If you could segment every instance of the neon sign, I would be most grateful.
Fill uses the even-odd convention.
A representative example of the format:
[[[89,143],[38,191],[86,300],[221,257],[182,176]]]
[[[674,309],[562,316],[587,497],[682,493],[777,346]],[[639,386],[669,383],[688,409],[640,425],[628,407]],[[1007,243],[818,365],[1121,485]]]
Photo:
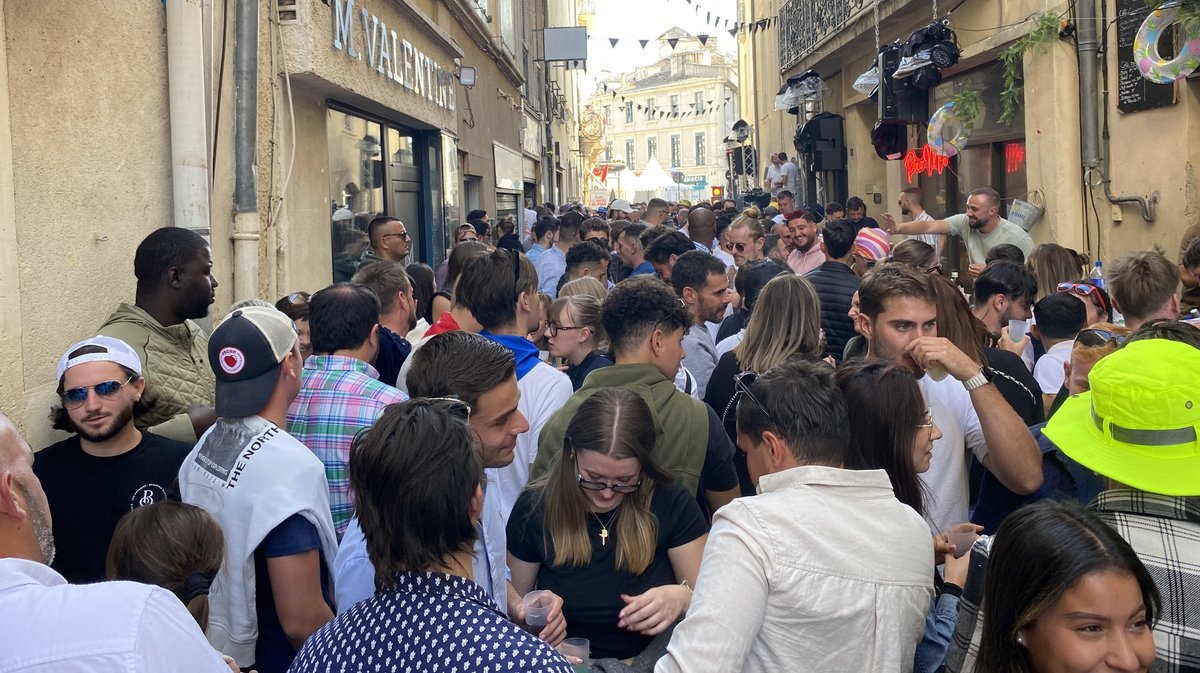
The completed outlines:
[[[1019,142],[1005,144],[1005,159],[1006,173],[1013,173],[1021,169],[1025,162],[1026,156],[1026,151],[1024,143]]]
[[[935,172],[940,175],[949,164],[950,158],[941,156],[934,152],[927,143],[921,148],[920,155],[914,150],[909,150],[903,160],[907,180],[910,185],[916,175],[923,172],[928,176],[932,176]]]

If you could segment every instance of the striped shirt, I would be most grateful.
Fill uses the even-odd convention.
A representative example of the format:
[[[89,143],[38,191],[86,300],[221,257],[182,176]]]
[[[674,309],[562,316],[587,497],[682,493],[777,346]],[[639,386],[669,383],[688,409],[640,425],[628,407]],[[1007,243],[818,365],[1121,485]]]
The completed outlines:
[[[353,514],[353,508],[346,466],[351,443],[358,432],[373,425],[387,405],[407,400],[407,396],[402,392],[377,380],[378,373],[370,364],[351,357],[332,355],[313,355],[305,362],[301,391],[288,410],[288,432],[310,449],[324,464],[328,483],[332,517],[340,540]]]

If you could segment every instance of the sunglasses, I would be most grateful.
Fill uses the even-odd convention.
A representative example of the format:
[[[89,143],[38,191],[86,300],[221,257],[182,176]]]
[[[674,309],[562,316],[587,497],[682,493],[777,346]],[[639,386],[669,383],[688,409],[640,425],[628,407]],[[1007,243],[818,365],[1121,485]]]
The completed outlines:
[[[113,380],[106,381],[90,386],[72,388],[61,393],[60,397],[65,407],[70,408],[76,408],[80,406],[87,400],[89,392],[94,390],[98,397],[105,399],[111,399],[119,392],[121,388],[130,383],[135,377],[132,376],[124,382]]]
[[[756,372],[744,371],[735,376],[735,399],[740,396],[744,396],[753,402],[764,414],[769,422],[773,425],[777,426],[779,425],[765,406],[751,391],[751,387],[757,378]]]
[[[1102,347],[1114,342],[1118,348],[1122,347],[1127,341],[1127,337],[1124,335],[1115,334],[1110,331],[1101,329],[1088,328],[1080,331],[1077,336],[1077,340],[1086,346],[1093,347]]]
[[[412,401],[418,404],[418,408],[429,410],[444,410],[449,411],[455,414],[462,420],[469,422],[472,411],[472,407],[465,402],[455,397],[432,397],[430,398],[416,398]]]
[[[381,237],[385,239],[389,237],[396,236],[400,237],[405,240],[410,240],[410,235],[406,232],[395,233],[387,234]]]
[[[1090,284],[1082,283],[1064,282],[1057,285],[1057,293],[1070,293],[1081,297],[1090,298],[1094,298],[1100,309],[1106,312],[1108,310],[1103,297],[1096,287]]]

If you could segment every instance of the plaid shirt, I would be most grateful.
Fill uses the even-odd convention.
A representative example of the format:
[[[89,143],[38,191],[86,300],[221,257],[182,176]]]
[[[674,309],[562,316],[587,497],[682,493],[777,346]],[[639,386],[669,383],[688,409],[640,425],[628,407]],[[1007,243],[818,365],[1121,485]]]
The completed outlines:
[[[331,355],[313,355],[305,362],[301,391],[289,408],[288,419],[288,432],[305,445],[323,462],[329,487],[331,511],[339,541],[353,513],[353,509],[346,466],[351,443],[358,432],[373,425],[387,405],[408,400],[404,393],[377,380],[378,373],[371,365],[355,358]]]
[[[1116,489],[1103,492],[1089,506],[1132,546],[1156,583],[1163,601],[1162,609],[1154,628],[1157,657],[1150,669],[1151,673],[1200,673],[1200,498],[1174,497],[1127,489]]]

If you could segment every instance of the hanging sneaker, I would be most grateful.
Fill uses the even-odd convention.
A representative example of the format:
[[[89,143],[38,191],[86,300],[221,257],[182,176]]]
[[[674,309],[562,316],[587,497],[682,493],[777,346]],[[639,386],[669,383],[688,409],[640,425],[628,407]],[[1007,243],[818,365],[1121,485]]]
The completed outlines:
[[[867,96],[878,86],[879,80],[879,69],[877,65],[873,65],[859,76],[851,87],[856,91]]]
[[[903,79],[909,77],[923,67],[931,64],[931,62],[929,50],[923,50],[911,56],[903,57],[898,68],[892,75],[893,79]]]

